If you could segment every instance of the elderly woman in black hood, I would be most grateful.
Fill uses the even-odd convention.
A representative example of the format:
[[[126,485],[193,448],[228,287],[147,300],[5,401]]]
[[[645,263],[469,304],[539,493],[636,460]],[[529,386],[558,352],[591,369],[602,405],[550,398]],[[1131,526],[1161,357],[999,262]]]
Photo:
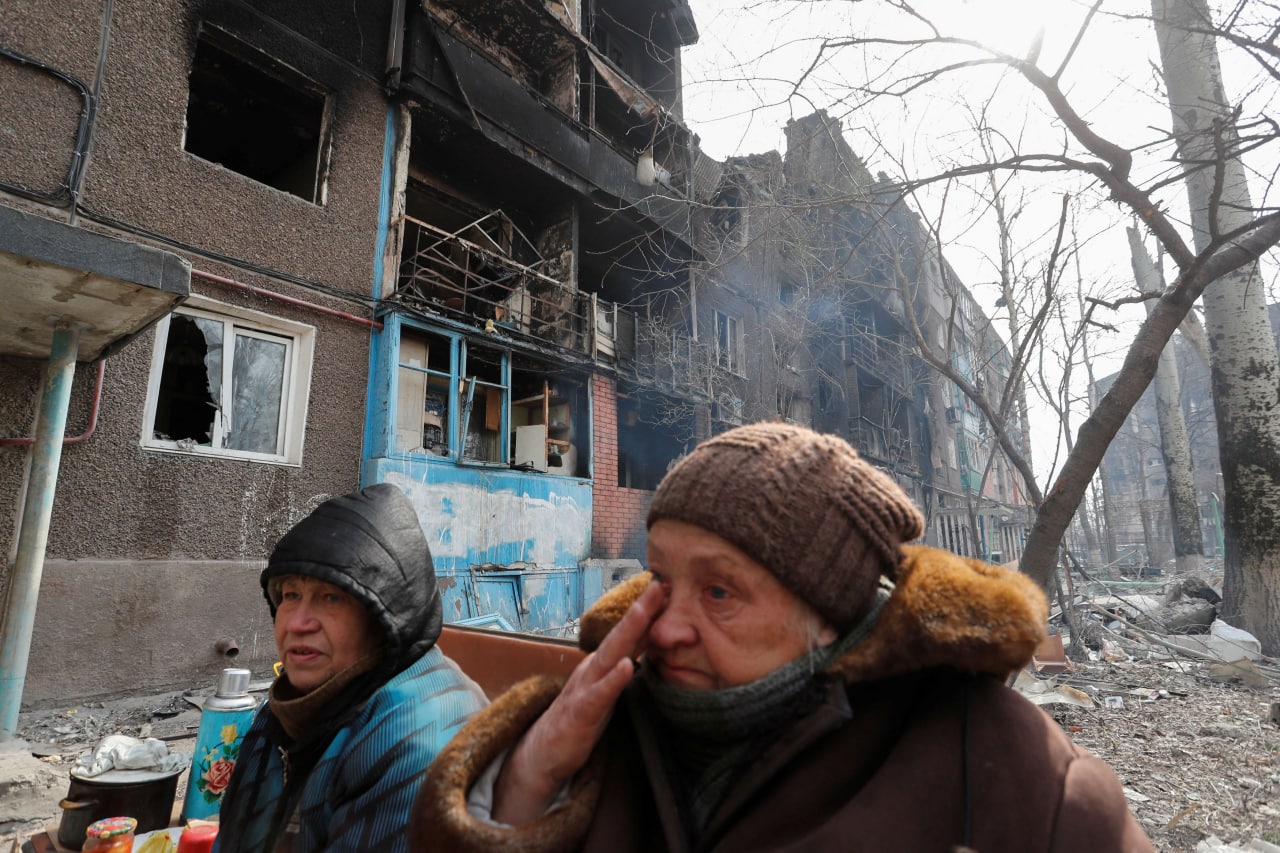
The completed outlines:
[[[442,623],[442,609],[431,557],[418,517],[407,497],[396,486],[381,484],[325,501],[278,542],[260,578],[274,621],[274,633],[283,669],[245,738],[221,810],[217,850],[227,853],[340,850],[406,851],[405,824],[424,769],[455,732],[485,702],[482,692],[435,645]]]

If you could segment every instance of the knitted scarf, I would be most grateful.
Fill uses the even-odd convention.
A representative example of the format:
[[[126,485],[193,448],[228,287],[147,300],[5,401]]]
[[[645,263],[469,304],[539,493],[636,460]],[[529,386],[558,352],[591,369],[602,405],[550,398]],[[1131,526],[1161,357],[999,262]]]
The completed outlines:
[[[377,666],[384,656],[384,649],[378,648],[306,693],[300,693],[288,680],[287,671],[273,683],[269,691],[270,710],[287,736],[294,742],[302,741],[312,728],[312,722],[322,713],[332,714],[334,709],[329,705],[354,681]]]
[[[792,723],[814,711],[826,693],[820,676],[842,655],[869,635],[892,591],[892,583],[882,578],[871,608],[865,617],[830,645],[813,649],[754,682],[724,689],[701,691],[665,685],[650,665],[642,668],[645,686],[663,724],[666,736],[664,759],[682,807],[686,825],[693,839],[699,838],[738,771]]]

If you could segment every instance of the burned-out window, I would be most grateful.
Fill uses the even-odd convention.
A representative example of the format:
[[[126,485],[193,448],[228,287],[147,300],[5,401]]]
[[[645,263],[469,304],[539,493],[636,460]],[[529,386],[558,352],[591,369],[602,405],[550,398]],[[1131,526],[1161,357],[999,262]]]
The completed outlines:
[[[779,301],[785,305],[791,305],[795,303],[799,297],[800,289],[795,283],[785,280],[779,282]]]
[[[747,211],[741,190],[736,187],[729,186],[720,191],[712,204],[708,225],[713,239],[725,245],[741,246],[745,237],[743,226]]]
[[[448,337],[406,330],[401,335],[397,375],[395,442],[397,451],[448,456],[452,429],[450,396],[453,356],[453,341]]]
[[[144,426],[143,446],[167,451],[237,457],[260,461],[300,464],[314,330],[307,326],[236,309],[229,313],[185,307],[158,323]]]
[[[469,461],[499,463],[504,461],[504,426],[507,401],[507,354],[503,351],[475,345],[466,348],[464,375],[459,380],[458,408],[461,415],[461,428],[463,437],[462,458]]]
[[[511,424],[513,467],[566,476],[588,477],[590,450],[589,408],[584,383],[557,370],[547,362],[513,355]]]
[[[621,397],[618,402],[618,486],[626,488],[654,490],[665,474],[686,451],[686,438],[692,434],[692,414],[677,402]]]
[[[217,31],[205,28],[198,39],[190,77],[184,148],[192,154],[267,185],[317,204],[323,204],[326,148],[323,142],[327,95],[303,77]]]
[[[445,457],[461,463],[508,466],[522,470],[569,476],[586,476],[589,454],[589,411],[583,382],[555,373],[552,366],[503,348],[469,340],[464,336],[430,332],[406,326],[401,328],[395,394],[395,453]]]

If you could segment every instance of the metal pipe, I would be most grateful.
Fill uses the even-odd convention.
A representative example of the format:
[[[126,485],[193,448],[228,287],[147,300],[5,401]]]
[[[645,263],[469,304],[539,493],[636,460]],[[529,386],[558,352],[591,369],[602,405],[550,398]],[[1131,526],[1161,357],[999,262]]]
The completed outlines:
[[[0,743],[13,739],[16,732],[29,655],[35,615],[63,444],[62,440],[74,376],[80,331],[78,327],[60,325],[54,332],[36,426],[36,439],[31,453],[28,478],[15,559],[0,630]]]
[[[84,432],[79,435],[62,439],[63,445],[76,444],[88,439],[94,434],[97,425],[104,381],[105,365],[105,359],[100,359],[97,363],[97,373],[94,393],[89,416],[89,423]],[[35,438],[30,437],[0,438],[0,446],[27,446],[35,443]]]
[[[191,273],[192,278],[196,278],[300,307],[361,325],[380,330],[384,327],[381,322],[358,316],[350,313],[328,308],[317,304],[246,284],[192,268]]]

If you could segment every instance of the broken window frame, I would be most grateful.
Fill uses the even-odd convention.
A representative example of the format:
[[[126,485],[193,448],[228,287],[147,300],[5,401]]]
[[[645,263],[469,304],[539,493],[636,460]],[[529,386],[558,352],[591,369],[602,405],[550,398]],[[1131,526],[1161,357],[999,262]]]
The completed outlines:
[[[664,394],[626,393],[620,391],[618,397],[616,446],[617,454],[617,484],[619,488],[653,491],[668,471],[688,450],[693,430],[693,413],[687,402]]]
[[[193,295],[182,307],[157,323],[142,427],[141,446],[148,450],[296,466],[302,463],[306,415],[314,351],[315,327]],[[223,335],[221,349],[225,353],[231,340],[232,359],[222,358],[216,401],[210,388],[208,405],[215,407],[206,444],[190,438],[157,437],[157,418],[164,419],[164,396],[178,390],[164,384],[165,367],[171,361],[169,338],[174,315],[220,323]],[[241,341],[263,341],[284,346],[279,393],[269,395],[277,407],[275,447],[270,451],[240,449],[229,445],[234,442],[238,423],[244,420],[236,415],[246,389],[237,370],[234,354]]]
[[[327,200],[327,178],[332,150],[330,129],[331,125],[332,101],[327,90],[314,81],[218,28],[202,23],[191,58],[191,67],[188,73],[188,97],[184,114],[183,151],[194,158],[214,164],[254,182],[323,208]],[[275,181],[262,174],[253,175],[227,162],[227,157],[211,157],[203,133],[195,151],[192,146],[192,97],[194,89],[191,79],[200,69],[201,47],[214,51],[223,59],[238,63],[237,75],[254,74],[262,78],[263,86],[253,87],[258,97],[265,97],[276,85],[291,90],[290,97],[281,99],[277,115],[291,115],[297,112],[295,106],[307,99],[318,103],[319,119],[315,126],[305,128],[316,138],[314,151],[308,151],[306,158],[312,161],[309,194],[298,192],[298,180],[281,180],[278,175],[290,173],[304,158],[296,158],[284,169],[277,171]],[[243,122],[258,132],[262,125],[245,116]],[[296,121],[290,128],[295,136],[299,125]]]
[[[507,348],[417,323],[403,322],[400,326],[391,394],[392,455],[445,461],[461,466],[509,468],[514,466],[516,418],[514,412],[513,388],[523,387],[529,378],[545,372],[545,380],[553,385],[567,381],[550,363],[543,372],[516,364],[518,356]],[[436,386],[447,401],[442,420],[443,439],[439,453],[421,445],[410,448],[403,446],[399,432],[403,422],[399,408],[402,404],[401,381],[408,371],[447,380],[447,387],[438,381]],[[585,469],[590,447],[589,402],[584,381],[571,380],[576,392],[555,395],[572,399],[581,412],[569,411],[577,427],[573,439],[578,469]],[[415,364],[405,358],[405,337],[424,338],[428,348],[426,365]],[[486,423],[478,431],[489,452],[477,453],[475,440],[468,439],[468,422],[481,417]],[[431,355],[432,340],[448,345],[447,367]],[[554,476],[580,476],[551,464],[545,473]],[[546,446],[567,446],[565,436],[549,436]],[[565,404],[565,399],[557,399],[551,408]],[[486,370],[473,369],[483,364]]]

